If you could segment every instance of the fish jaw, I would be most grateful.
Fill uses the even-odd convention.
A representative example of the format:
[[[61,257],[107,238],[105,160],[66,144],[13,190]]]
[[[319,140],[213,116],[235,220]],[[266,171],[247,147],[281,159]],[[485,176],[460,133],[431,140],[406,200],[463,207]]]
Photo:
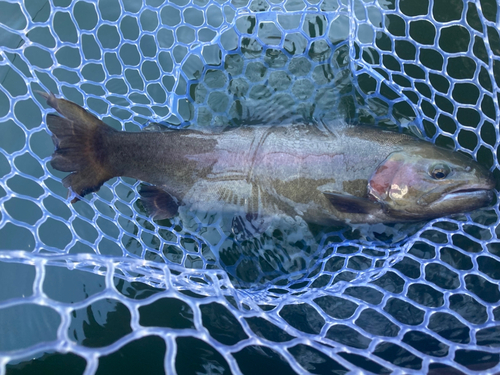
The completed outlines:
[[[479,189],[478,190],[468,191],[456,191],[458,192],[448,194],[440,199],[440,201],[452,201],[456,203],[462,200],[468,199],[469,200],[473,199],[480,202],[484,202],[484,205],[488,205],[492,203],[496,195],[493,190]]]
[[[463,184],[449,191],[434,202],[437,204],[448,204],[459,205],[463,207],[469,206],[473,209],[477,206],[481,207],[490,205],[496,197],[495,188],[495,182],[492,176],[491,176],[483,181],[477,183]]]

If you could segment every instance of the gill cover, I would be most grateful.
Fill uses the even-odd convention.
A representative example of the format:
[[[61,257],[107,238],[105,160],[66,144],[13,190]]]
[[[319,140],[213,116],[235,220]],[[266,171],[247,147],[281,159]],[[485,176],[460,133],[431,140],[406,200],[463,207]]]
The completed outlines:
[[[398,152],[396,152],[389,155],[377,168],[371,177],[368,182],[368,194],[371,199],[380,202],[384,201],[390,196],[402,197],[407,193],[408,187],[406,184],[399,185],[393,184],[396,175],[398,174],[405,163],[405,154]]]

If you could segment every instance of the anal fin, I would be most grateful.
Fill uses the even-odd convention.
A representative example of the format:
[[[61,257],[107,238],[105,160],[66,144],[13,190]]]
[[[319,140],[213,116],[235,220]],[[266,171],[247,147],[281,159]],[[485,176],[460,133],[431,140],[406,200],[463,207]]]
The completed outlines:
[[[155,220],[162,220],[171,218],[177,214],[179,205],[171,195],[159,187],[146,185],[142,185],[139,192],[141,196],[141,202],[151,218]]]

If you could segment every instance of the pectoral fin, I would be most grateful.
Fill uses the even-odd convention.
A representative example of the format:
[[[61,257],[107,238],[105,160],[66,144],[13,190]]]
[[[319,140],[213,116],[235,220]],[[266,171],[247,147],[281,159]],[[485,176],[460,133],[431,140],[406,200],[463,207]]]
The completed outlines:
[[[175,199],[169,194],[160,188],[154,186],[142,185],[139,192],[141,196],[141,202],[151,218],[157,220],[169,219],[176,215],[178,210],[178,205]]]
[[[350,195],[335,193],[328,192],[324,192],[324,194],[337,211],[346,213],[359,214],[374,214],[378,213],[383,210],[383,209],[380,203],[372,201],[366,198],[362,198]]]

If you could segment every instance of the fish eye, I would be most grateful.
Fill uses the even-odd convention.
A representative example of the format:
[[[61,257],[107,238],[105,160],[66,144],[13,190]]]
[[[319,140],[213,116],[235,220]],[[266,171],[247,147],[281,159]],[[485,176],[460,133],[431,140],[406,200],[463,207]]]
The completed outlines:
[[[447,177],[449,174],[451,170],[450,169],[447,165],[441,164],[437,164],[439,165],[434,165],[431,170],[430,173],[433,178],[437,180],[441,180]]]

